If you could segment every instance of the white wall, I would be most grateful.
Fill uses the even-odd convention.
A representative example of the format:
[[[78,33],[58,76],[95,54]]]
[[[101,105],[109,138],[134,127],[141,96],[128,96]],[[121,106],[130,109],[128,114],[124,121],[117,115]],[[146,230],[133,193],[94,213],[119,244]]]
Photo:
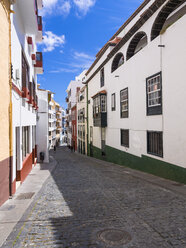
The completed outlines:
[[[22,19],[20,11],[18,7],[17,1],[13,6],[13,10],[16,14],[11,15],[11,42],[12,46],[11,53],[12,51],[11,57],[13,68],[13,83],[18,87],[21,92],[22,88],[22,51],[23,51],[30,69],[30,82],[33,78],[37,83],[37,76],[35,73],[34,68],[32,64],[31,54],[28,46],[27,39],[28,35],[32,37],[34,46],[32,54],[36,51],[35,36],[30,34],[25,34],[24,24],[24,20]],[[17,167],[20,171],[22,168],[22,126],[29,126],[30,134],[30,142],[29,140],[30,148],[30,154],[32,151],[32,126],[36,126],[36,110],[32,108],[32,105],[30,105],[23,99],[13,90],[12,92],[13,114],[12,119],[13,117],[13,182],[16,177],[16,141],[15,128],[20,126],[20,164],[17,165]],[[19,72],[19,80],[16,76],[16,70],[20,71]]]
[[[36,131],[36,135],[37,139],[36,139],[38,150],[37,148],[38,154],[38,160],[40,163],[40,152],[44,152],[45,156],[44,162],[47,163],[49,162],[49,153],[48,146],[49,141],[48,136],[48,93],[49,92],[45,91],[38,90],[38,107],[39,105],[38,114],[38,118]]]
[[[111,67],[113,58],[104,66],[105,76],[105,86],[100,89],[100,75],[98,72],[88,84],[90,105],[89,103],[89,126],[93,126],[92,109],[93,102],[91,97],[103,89],[107,90],[107,118],[108,124],[106,130],[106,145],[110,146],[123,151],[126,151],[137,156],[145,155],[177,165],[186,168],[186,156],[185,152],[186,148],[186,119],[185,115],[186,111],[185,97],[186,93],[186,73],[185,69],[186,53],[186,32],[184,32],[186,24],[186,15],[181,18],[168,28],[165,33],[151,42],[150,39],[151,28],[159,10],[137,31],[145,31],[148,37],[148,45],[127,61],[126,56],[128,46],[132,38],[117,52],[123,52],[125,59],[125,63],[111,74]],[[162,70],[163,111],[163,115],[149,116],[146,115],[146,78]],[[147,154],[146,134],[146,130],[163,131],[164,158],[161,158]],[[128,86],[129,100],[129,118],[120,118],[120,91]],[[130,147],[126,148],[120,145],[120,129],[130,129]],[[93,127],[93,145],[101,149],[101,127]],[[111,94],[116,93],[116,111],[111,111]],[[165,48],[158,47],[159,44],[165,45]],[[94,70],[87,76],[90,77]]]

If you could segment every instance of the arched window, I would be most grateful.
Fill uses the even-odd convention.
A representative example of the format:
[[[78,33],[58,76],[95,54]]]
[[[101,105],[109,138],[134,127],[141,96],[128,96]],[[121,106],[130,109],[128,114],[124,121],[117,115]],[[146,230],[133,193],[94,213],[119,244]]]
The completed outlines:
[[[129,59],[142,49],[147,45],[147,36],[145,32],[138,32],[133,38],[130,43],[127,51],[127,60]]]
[[[162,29],[169,15],[175,10],[182,4],[186,1],[184,0],[169,0],[169,1],[162,9],[155,20],[155,21],[152,28],[151,33],[151,41],[160,35]]]
[[[113,60],[112,65],[111,72],[113,72],[119,67],[123,64],[124,64],[124,55],[122,53],[118,53]]]

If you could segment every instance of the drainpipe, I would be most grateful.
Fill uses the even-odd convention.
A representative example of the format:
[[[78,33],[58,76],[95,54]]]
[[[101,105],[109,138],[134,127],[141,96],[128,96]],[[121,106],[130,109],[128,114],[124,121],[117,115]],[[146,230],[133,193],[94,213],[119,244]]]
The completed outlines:
[[[11,197],[12,195],[12,179],[13,155],[13,143],[12,138],[13,140],[12,125],[12,83],[11,66],[12,63],[11,58],[11,24],[10,13],[13,13],[10,8],[10,3],[9,6],[8,14],[9,28],[9,92],[10,96],[9,109],[9,159],[10,157],[9,164],[9,193]]]
[[[88,109],[89,111],[88,106],[88,82],[86,85],[86,96],[87,100],[86,98],[87,108],[87,155],[90,156],[89,145],[89,114]]]

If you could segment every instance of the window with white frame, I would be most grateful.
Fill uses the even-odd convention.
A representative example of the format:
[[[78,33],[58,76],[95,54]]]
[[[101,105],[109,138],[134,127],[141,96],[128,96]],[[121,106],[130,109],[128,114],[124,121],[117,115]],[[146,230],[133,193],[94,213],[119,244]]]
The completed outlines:
[[[161,73],[158,73],[146,79],[147,97],[147,115],[155,115],[162,114],[162,86]]]
[[[121,114],[121,118],[127,118],[128,116],[128,88],[126,88],[120,91],[120,98]]]

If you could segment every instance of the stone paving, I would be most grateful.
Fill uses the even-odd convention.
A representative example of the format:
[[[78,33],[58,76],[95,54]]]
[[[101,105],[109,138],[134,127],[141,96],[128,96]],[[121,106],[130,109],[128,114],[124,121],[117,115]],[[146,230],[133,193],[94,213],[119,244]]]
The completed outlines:
[[[58,148],[55,157],[58,163],[55,169],[47,180],[29,208],[8,238],[3,247],[16,247],[14,248],[31,247],[88,248],[123,248],[167,248],[171,247],[178,248],[186,248],[186,199],[184,195],[179,194],[138,177],[133,173],[129,173],[124,167],[96,160],[77,154],[73,153],[66,148]]]

